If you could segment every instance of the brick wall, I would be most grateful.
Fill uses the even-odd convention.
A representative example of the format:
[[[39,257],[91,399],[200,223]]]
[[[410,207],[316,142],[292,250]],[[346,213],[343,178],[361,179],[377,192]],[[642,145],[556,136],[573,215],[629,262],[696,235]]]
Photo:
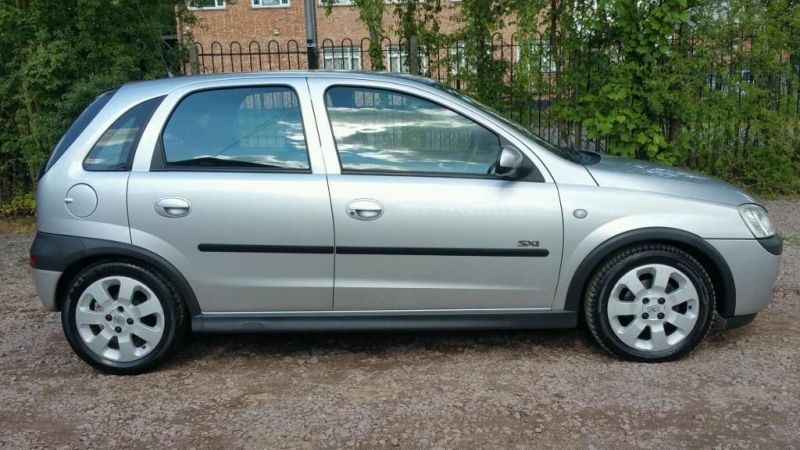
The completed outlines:
[[[268,40],[275,40],[283,44],[289,40],[296,40],[302,45],[305,41],[304,0],[290,0],[290,5],[283,7],[260,8],[251,6],[251,0],[239,0],[234,3],[228,3],[224,9],[194,11],[199,23],[191,29],[192,38],[207,50],[211,42],[220,42],[227,52],[227,45],[233,41],[237,41],[243,45],[255,40],[265,45]],[[334,6],[330,15],[326,15],[325,8],[319,5],[319,0],[315,0],[317,24],[317,35],[319,42],[329,38],[338,44],[345,38],[351,38],[356,45],[362,39],[368,37],[367,28],[359,21],[357,8],[352,6]],[[459,26],[453,18],[461,3],[443,0],[443,10],[440,16],[440,25],[443,32],[448,33],[455,31]],[[392,4],[387,6],[383,25],[394,42],[395,23]],[[510,35],[512,29],[508,28],[503,34]]]
[[[197,63],[186,68],[187,72],[200,72],[204,73],[299,69],[307,69],[304,0],[289,0],[289,5],[277,7],[254,7],[251,0],[238,0],[222,9],[208,9],[195,11],[198,23],[190,29],[184,28],[180,30],[185,38],[188,31],[192,40],[199,45]],[[320,57],[320,68],[370,69],[373,65],[368,53],[368,31],[359,19],[359,12],[355,6],[333,6],[330,14],[315,0],[318,42],[321,54],[333,58],[336,52],[350,52],[351,66],[338,66],[330,59]],[[443,0],[443,9],[439,17],[441,30],[445,33],[453,33],[461,25],[455,20],[461,3]],[[428,67],[428,75],[440,78],[447,76],[447,69],[433,63],[448,57],[448,49],[440,49],[424,56],[423,71]],[[398,43],[393,6],[387,4],[383,24],[387,36],[393,46]],[[408,65],[407,56],[402,56],[404,63],[394,58],[394,66],[390,67],[388,47],[384,45],[384,63],[389,70],[398,70],[400,65]],[[513,32],[513,25],[501,31],[504,41],[508,43]],[[339,46],[352,46],[354,50],[334,49]]]

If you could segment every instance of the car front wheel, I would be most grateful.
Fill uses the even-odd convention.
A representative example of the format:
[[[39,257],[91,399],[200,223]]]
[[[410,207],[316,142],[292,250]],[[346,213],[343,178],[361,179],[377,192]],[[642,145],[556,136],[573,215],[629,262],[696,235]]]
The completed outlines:
[[[585,318],[591,334],[606,351],[625,359],[644,362],[660,362],[678,359],[695,349],[708,333],[714,316],[715,294],[712,281],[704,267],[693,257],[681,249],[666,244],[642,244],[622,250],[604,262],[595,272],[589,282],[584,301]]]

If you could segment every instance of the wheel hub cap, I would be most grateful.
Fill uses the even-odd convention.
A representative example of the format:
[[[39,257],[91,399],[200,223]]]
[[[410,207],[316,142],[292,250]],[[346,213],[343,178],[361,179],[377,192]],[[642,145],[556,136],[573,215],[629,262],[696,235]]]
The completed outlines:
[[[662,351],[667,350],[681,343],[691,332],[697,324],[699,303],[697,289],[686,274],[676,268],[661,264],[647,264],[635,268],[625,273],[616,283],[612,289],[607,306],[607,317],[614,333],[625,345],[642,351]]]
[[[664,313],[666,309],[662,306],[657,304],[649,304],[647,305],[643,305],[643,313],[648,313],[651,318],[656,318],[658,313]]]
[[[79,299],[74,316],[79,335],[88,348],[98,356],[117,362],[130,362],[141,358],[150,353],[160,343],[164,330],[164,313],[160,301],[149,287],[134,278],[120,276],[102,278],[94,282],[84,290]]]

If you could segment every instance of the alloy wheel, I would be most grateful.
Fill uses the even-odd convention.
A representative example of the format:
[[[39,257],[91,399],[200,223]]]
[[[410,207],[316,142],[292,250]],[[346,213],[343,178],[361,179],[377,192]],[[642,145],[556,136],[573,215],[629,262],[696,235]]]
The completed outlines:
[[[611,291],[606,310],[607,318],[616,337],[626,345],[638,350],[658,352],[670,349],[682,342],[692,331],[698,323],[699,303],[697,289],[686,274],[676,268],[662,264],[645,264],[637,267],[625,273],[616,283]]]
[[[130,362],[144,357],[155,349],[163,337],[165,326],[165,317],[163,308],[158,298],[148,286],[133,278],[122,276],[110,276],[98,280],[89,285],[80,295],[74,315],[75,322],[79,335],[88,348],[98,356],[117,362]]]

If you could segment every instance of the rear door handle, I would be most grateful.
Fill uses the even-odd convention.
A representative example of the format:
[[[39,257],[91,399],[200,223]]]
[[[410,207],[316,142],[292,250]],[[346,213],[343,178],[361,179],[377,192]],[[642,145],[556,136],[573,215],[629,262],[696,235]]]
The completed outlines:
[[[355,199],[348,202],[346,209],[348,216],[357,220],[374,220],[380,218],[384,211],[383,207],[380,202],[370,199]]]
[[[191,205],[189,201],[183,198],[177,197],[166,197],[158,200],[155,204],[155,211],[161,216],[169,218],[174,218],[183,217],[189,214],[191,210]]]

